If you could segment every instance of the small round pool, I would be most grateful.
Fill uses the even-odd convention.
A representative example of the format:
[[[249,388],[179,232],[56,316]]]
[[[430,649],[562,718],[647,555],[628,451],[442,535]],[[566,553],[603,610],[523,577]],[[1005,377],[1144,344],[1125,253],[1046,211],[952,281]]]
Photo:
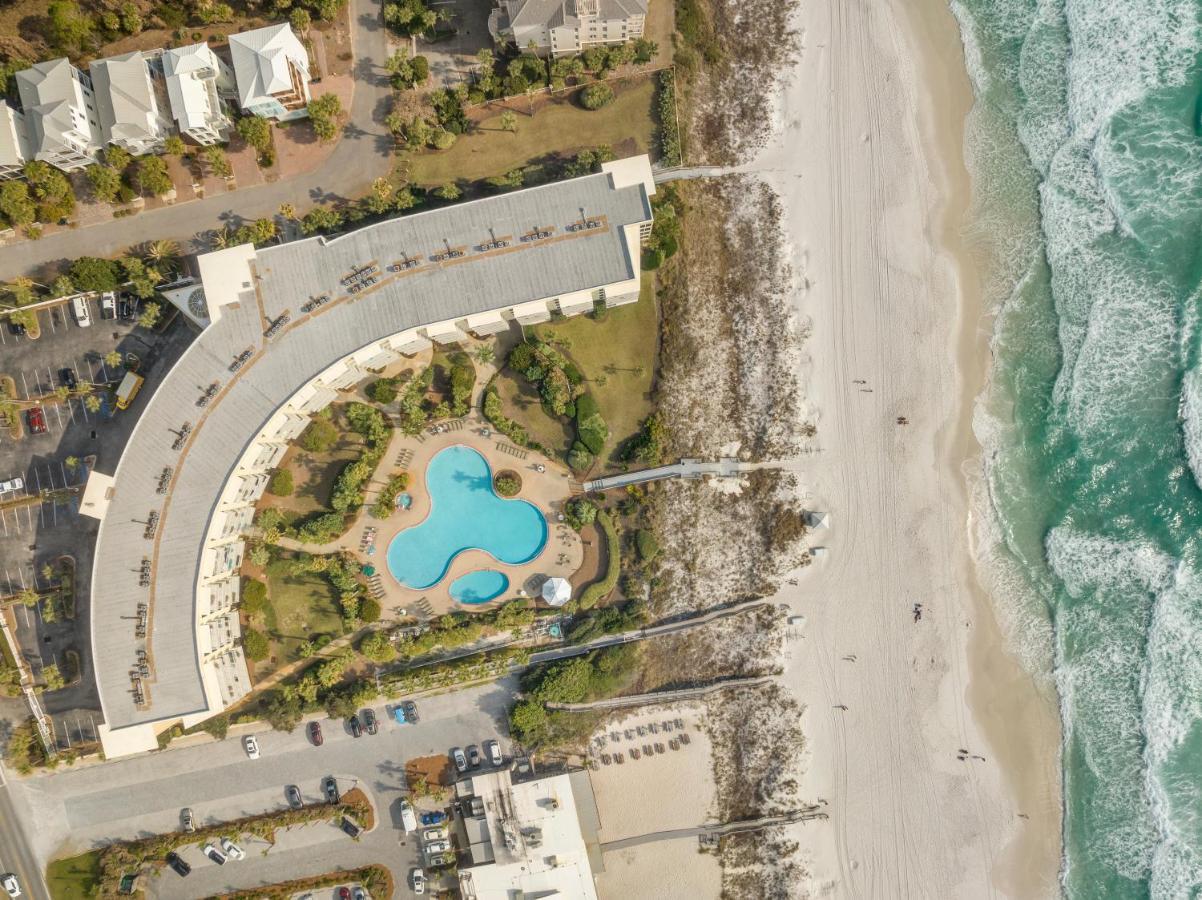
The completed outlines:
[[[485,603],[498,597],[508,589],[509,580],[505,574],[495,570],[478,570],[463,575],[453,581],[448,589],[452,599],[465,604],[478,604]]]

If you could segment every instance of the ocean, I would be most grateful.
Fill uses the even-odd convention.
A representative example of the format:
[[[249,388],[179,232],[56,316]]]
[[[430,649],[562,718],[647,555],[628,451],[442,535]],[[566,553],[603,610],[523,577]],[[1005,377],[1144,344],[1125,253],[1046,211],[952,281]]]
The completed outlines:
[[[969,122],[965,147],[975,190],[969,241],[986,261],[987,300],[996,314],[989,385],[974,411],[974,429],[984,448],[985,476],[978,494],[977,559],[1012,643],[1028,665],[1055,680],[1063,721],[1064,889],[1069,898],[1193,898],[1202,892],[1202,428],[1202,65],[1202,0],[953,0],[977,101]]]

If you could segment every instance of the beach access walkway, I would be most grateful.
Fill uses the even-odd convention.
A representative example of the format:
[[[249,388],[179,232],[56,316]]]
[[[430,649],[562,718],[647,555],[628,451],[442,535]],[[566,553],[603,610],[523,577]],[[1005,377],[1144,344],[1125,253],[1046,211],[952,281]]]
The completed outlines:
[[[584,711],[598,709],[614,709],[635,706],[677,702],[683,700],[696,698],[720,691],[757,686],[773,682],[776,676],[761,676],[757,677],[735,678],[700,686],[616,697],[581,703],[548,702],[544,704],[547,709],[565,711]]]
[[[762,830],[767,828],[812,820],[823,820],[828,818],[828,814],[822,810],[822,806],[809,806],[805,808],[780,815],[741,820],[727,823],[705,825],[688,828],[668,830],[639,835],[601,844],[602,853],[612,852],[644,844],[697,836],[705,843],[730,834]]]
[[[709,461],[685,458],[676,463],[628,473],[600,478],[583,483],[582,487],[585,492],[601,491],[664,479],[677,478],[693,479],[708,476],[724,478],[731,478],[743,473],[763,468],[782,468],[780,464],[770,462],[766,463],[756,463],[744,462],[734,458],[722,458],[716,461]]]

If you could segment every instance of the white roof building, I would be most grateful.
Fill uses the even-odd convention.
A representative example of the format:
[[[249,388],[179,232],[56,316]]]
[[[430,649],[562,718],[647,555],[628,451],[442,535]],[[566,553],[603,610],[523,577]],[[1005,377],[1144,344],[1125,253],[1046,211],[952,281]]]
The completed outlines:
[[[542,585],[541,594],[544,601],[550,605],[557,607],[565,605],[572,598],[572,589],[570,583],[562,577],[551,577]]]
[[[100,122],[90,77],[72,66],[65,57],[36,64],[15,74],[28,132],[29,144],[34,158],[50,163],[65,171],[74,171],[94,162],[102,145]]]
[[[229,36],[229,42],[240,107],[248,112],[266,118],[285,120],[306,117],[309,98],[309,60],[307,51],[286,22]]]
[[[0,180],[5,180],[20,176],[25,162],[33,157],[24,114],[5,103],[0,106]]]
[[[172,115],[177,122],[180,132],[203,146],[226,141],[232,123],[223,108],[221,96],[235,96],[236,90],[233,71],[204,42],[165,51],[162,62]]]
[[[600,869],[600,851],[597,834],[600,824],[588,771],[579,771],[514,783],[510,770],[481,773],[457,785],[457,791],[470,811],[462,820],[472,864],[458,868],[462,896],[483,900],[510,900],[515,897],[553,897],[559,900],[597,900],[593,862]]]
[[[489,31],[497,42],[511,42],[524,51],[533,44],[536,52],[554,55],[575,54],[592,45],[621,43],[642,37],[648,4],[646,0],[501,0],[489,17]]]
[[[158,60],[148,60],[141,52],[135,51],[93,62],[90,69],[103,143],[120,146],[136,156],[161,150],[172,124],[166,110],[168,105]]]

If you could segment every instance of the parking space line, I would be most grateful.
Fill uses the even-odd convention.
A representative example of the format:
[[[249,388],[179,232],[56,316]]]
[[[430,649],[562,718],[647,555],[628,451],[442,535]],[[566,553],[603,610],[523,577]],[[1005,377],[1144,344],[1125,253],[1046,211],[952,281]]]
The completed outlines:
[[[32,514],[30,511],[30,507],[26,506],[25,508],[27,513],[27,524],[30,530],[33,531],[33,519]]]
[[[68,478],[64,463],[61,461],[59,462],[60,468],[60,472],[62,475],[65,487],[69,486],[70,482]]]
[[[23,387],[26,400],[31,399],[31,396],[28,388],[28,384],[25,378],[24,372],[21,370],[20,375]]]
[[[64,427],[60,409],[60,404],[57,403],[50,407],[54,409],[58,425],[59,425],[60,432],[65,430],[65,425]]]
[[[0,510],[0,526],[3,526],[4,534],[7,538],[9,532],[7,526],[6,516],[3,510]]]

